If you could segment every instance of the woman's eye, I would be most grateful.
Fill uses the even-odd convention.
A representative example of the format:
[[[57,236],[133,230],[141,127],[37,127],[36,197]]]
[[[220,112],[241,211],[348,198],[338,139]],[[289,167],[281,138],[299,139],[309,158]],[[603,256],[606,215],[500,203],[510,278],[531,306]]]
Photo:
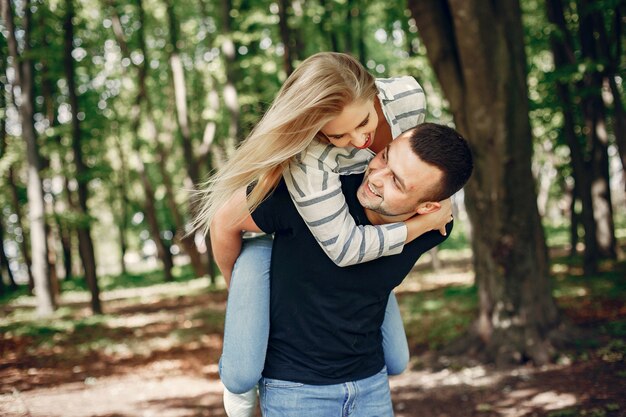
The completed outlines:
[[[367,119],[360,124],[359,127],[363,127],[367,125],[369,122],[369,118]]]

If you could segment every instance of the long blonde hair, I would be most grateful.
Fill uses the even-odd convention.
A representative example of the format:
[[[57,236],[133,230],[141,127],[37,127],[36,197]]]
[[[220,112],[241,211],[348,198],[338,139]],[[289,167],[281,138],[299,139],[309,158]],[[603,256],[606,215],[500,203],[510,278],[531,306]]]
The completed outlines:
[[[290,159],[304,151],[323,126],[341,113],[345,106],[357,101],[373,100],[377,92],[373,76],[354,58],[343,53],[323,52],[314,55],[303,61],[284,83],[274,101],[261,120],[236,150],[225,165],[199,187],[200,208],[193,223],[194,229],[202,229],[206,234],[216,213],[231,197],[235,191],[256,181],[254,188],[247,198],[248,209],[252,212],[277,185]],[[247,213],[241,213],[242,218]]]

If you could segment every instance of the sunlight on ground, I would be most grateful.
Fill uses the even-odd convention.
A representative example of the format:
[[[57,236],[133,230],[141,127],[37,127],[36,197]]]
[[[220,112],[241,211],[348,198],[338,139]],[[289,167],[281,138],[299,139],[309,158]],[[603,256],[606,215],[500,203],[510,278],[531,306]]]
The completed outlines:
[[[450,270],[446,270],[446,273],[438,272],[426,273],[422,272],[412,271],[407,277],[394,291],[399,292],[417,292],[430,290],[451,285],[472,285],[474,281],[474,273],[466,271],[463,272]]]
[[[454,388],[461,386],[483,389],[491,388],[512,377],[516,377],[523,381],[541,377],[542,372],[557,370],[562,368],[554,365],[537,368],[521,368],[510,371],[499,371],[487,369],[481,365],[456,371],[445,369],[438,371],[427,370],[411,371],[390,378],[390,384],[392,391],[397,393],[395,403],[397,411],[396,417],[403,417],[402,411],[407,401],[427,401],[432,397],[439,397],[454,392]],[[480,412],[490,412],[490,415],[506,417],[519,417],[536,414],[528,414],[541,410],[548,412],[554,410],[559,410],[576,405],[579,399],[573,394],[553,391],[541,392],[534,388],[512,389],[505,384],[500,401],[490,401],[477,404],[475,411]],[[419,389],[415,390],[416,385]]]
[[[21,392],[16,390],[11,394],[0,395],[0,409],[12,416],[49,417],[82,417],[86,415],[117,416],[139,415],[144,416],[177,417],[196,416],[198,407],[207,410],[222,410],[221,396],[223,387],[218,380],[180,374],[180,364],[175,361],[159,361],[135,374],[127,374],[120,377],[93,378],[85,381],[66,385],[65,391],[55,388]],[[82,391],[80,396],[74,395],[77,390]],[[115,398],[114,402],[102,400]],[[128,410],[134,410],[131,415]]]

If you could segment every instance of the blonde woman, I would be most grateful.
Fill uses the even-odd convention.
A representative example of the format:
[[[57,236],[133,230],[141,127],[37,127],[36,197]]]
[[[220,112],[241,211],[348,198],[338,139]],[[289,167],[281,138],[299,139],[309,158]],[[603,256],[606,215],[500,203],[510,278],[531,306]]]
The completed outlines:
[[[226,247],[220,237],[220,209],[230,198],[234,190],[254,184],[247,197],[249,211],[253,211],[283,177],[298,211],[329,258],[342,267],[401,252],[404,244],[433,229],[443,230],[450,217],[449,209],[416,217],[408,221],[378,226],[357,226],[349,215],[338,176],[363,172],[376,151],[380,150],[403,131],[423,122],[425,110],[424,92],[412,77],[375,80],[358,62],[348,55],[336,53],[319,53],[305,60],[287,80],[263,118],[225,166],[207,184],[202,212],[198,218],[210,229],[216,262],[231,286],[226,316],[223,352],[220,362],[220,374],[225,387],[225,405],[229,416],[249,414],[255,398],[252,390],[261,376],[263,368],[269,330],[269,270],[272,240],[268,237],[249,241],[243,247]],[[382,329],[386,365],[390,375],[402,372],[408,363],[409,353],[397,303],[392,293],[389,299],[386,316]],[[240,400],[253,399],[243,406],[249,411],[238,409]],[[241,397],[229,393],[245,394]]]

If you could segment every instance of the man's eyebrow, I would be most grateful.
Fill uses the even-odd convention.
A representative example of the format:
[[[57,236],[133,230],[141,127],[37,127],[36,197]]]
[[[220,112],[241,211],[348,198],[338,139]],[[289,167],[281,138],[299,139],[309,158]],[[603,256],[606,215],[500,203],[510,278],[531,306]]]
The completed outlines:
[[[328,137],[333,136],[342,136],[346,134],[344,133],[327,133],[321,132]],[[362,125],[369,119],[370,115],[369,111],[367,115],[357,126],[357,127]]]
[[[390,168],[389,168],[393,176],[396,178],[400,185],[402,190],[406,190],[406,188],[404,180],[399,176]],[[385,150],[387,158],[387,166],[389,167],[389,153],[390,145],[392,144],[388,144]]]

